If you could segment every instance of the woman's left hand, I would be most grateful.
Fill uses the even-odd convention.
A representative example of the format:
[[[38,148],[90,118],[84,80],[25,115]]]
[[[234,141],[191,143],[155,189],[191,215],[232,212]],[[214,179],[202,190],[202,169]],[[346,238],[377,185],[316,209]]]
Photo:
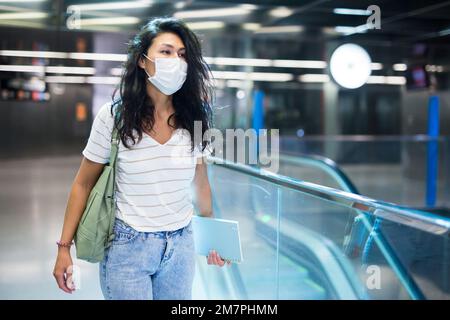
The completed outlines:
[[[222,259],[218,253],[214,250],[211,250],[208,256],[207,257],[207,263],[210,265],[216,265],[220,267],[224,266],[225,264],[230,265],[231,263],[230,261],[226,261]]]

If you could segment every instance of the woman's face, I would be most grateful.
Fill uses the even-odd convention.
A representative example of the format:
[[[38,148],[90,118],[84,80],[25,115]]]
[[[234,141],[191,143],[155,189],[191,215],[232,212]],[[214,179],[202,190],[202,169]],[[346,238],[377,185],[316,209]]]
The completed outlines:
[[[178,35],[171,33],[161,33],[153,39],[152,45],[148,48],[146,54],[150,59],[155,60],[155,58],[174,58],[178,57],[185,60],[185,48],[183,43],[181,39]],[[144,57],[140,58],[139,65],[140,67],[145,69],[147,73],[153,76],[155,72],[155,63]]]

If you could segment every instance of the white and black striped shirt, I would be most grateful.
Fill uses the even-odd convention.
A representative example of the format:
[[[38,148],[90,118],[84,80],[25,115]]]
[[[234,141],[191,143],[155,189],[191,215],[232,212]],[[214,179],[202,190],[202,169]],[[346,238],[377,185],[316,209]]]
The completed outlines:
[[[162,145],[147,134],[143,132],[143,139],[134,145],[130,142],[131,149],[126,148],[120,141],[116,167],[116,217],[124,221],[135,229],[142,232],[150,232],[176,230],[185,226],[190,222],[194,208],[192,203],[191,184],[195,174],[196,159],[211,153],[209,147],[202,151],[197,147],[191,152],[191,139],[188,131],[184,129],[176,129],[169,140]],[[101,107],[93,122],[90,135],[86,147],[81,153],[91,161],[104,164],[109,162],[111,143],[111,137],[114,121],[110,111],[111,103],[107,103]]]

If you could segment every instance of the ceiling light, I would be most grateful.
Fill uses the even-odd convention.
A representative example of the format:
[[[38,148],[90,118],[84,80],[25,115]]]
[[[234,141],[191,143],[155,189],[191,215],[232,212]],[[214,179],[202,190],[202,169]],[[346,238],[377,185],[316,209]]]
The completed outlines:
[[[286,17],[292,15],[294,11],[293,10],[286,7],[280,7],[278,8],[277,8],[270,10],[269,14],[274,17],[281,18]]]
[[[255,32],[256,33],[258,34],[263,33],[261,34],[270,33],[291,33],[300,32],[304,29],[303,28],[302,26],[290,25],[292,26],[279,26],[267,27],[263,27]]]
[[[365,24],[362,25],[354,27],[350,26],[337,26],[335,27],[335,31],[339,33],[343,33],[345,35],[350,35],[356,33],[363,33],[367,32],[368,28],[369,27]]]
[[[261,59],[239,58],[230,58],[220,57],[216,57],[212,59],[212,64],[220,65],[224,65],[245,66],[253,66],[264,67],[268,67],[272,65],[272,61],[269,59]]]
[[[69,53],[63,52],[41,51],[34,51],[14,50],[0,50],[0,56],[5,56],[22,57],[26,57],[47,58],[67,58]]]
[[[84,19],[80,19],[80,23],[81,27],[87,26],[102,25],[129,25],[138,24],[140,21],[140,19],[136,17],[128,17],[124,16],[122,17],[118,17],[98,18]]]
[[[347,15],[360,15],[367,16],[371,14],[371,12],[367,10],[358,9],[342,8],[336,8],[332,11],[336,14]]]
[[[312,83],[325,83],[330,81],[329,76],[325,74],[306,74],[298,76],[298,80],[301,82]]]
[[[26,28],[45,28],[49,26],[43,22],[46,20],[0,20],[0,25],[9,26],[14,26]],[[35,22],[37,21],[44,21],[42,22]]]
[[[180,9],[184,8],[186,6],[186,2],[177,2],[174,6],[174,8],[179,10]]]
[[[374,70],[382,70],[383,68],[383,64],[379,63],[371,63],[371,69]]]
[[[85,83],[86,81],[86,77],[80,76],[49,76],[45,77],[45,82],[50,83]]]
[[[425,68],[426,71],[431,72],[443,72],[444,69],[443,66],[439,65],[426,65]]]
[[[203,22],[197,22],[187,23],[187,26],[191,29],[196,30],[215,29],[225,28],[225,23],[221,21],[207,21]]]
[[[0,19],[2,20],[29,19],[41,19],[46,18],[48,17],[48,13],[42,12],[17,12],[15,13],[1,13],[0,15]]]
[[[261,26],[261,24],[257,23],[245,23],[242,25],[243,29],[251,31],[255,31],[259,29]]]
[[[228,16],[245,15],[250,13],[251,9],[246,7],[236,7],[234,8],[213,9],[201,10],[181,11],[174,13],[174,17],[181,19],[196,18],[204,18],[219,17]]]
[[[43,2],[48,0],[0,0],[0,3],[26,3],[39,2]]]
[[[0,71],[21,72],[52,73],[80,74],[95,74],[96,71],[95,68],[89,67],[76,67],[54,66],[50,66],[28,65],[0,65]]]
[[[330,60],[330,72],[336,82],[342,87],[350,89],[355,89],[360,87],[365,83],[366,83],[371,73],[371,59],[367,52],[361,46],[354,44],[349,43],[339,46],[333,53]]]
[[[90,84],[106,84],[115,85],[119,83],[120,83],[120,77],[87,77],[87,78],[86,82]]]
[[[204,57],[204,59],[208,64],[223,65],[237,65],[269,67],[294,68],[300,68],[323,69],[327,67],[327,63],[325,61],[313,60],[290,60],[274,59],[276,60],[264,59],[236,58],[219,57]],[[95,53],[79,52],[71,52],[35,51],[13,50],[0,50],[0,56],[27,57],[40,58],[69,59],[86,60],[113,61],[122,62],[126,61],[127,56],[123,54]]]
[[[121,78],[117,77],[97,77],[93,76],[89,77],[79,76],[48,76],[44,78],[47,83],[67,83],[76,84],[74,83],[83,84],[100,84],[115,85],[119,83]]]
[[[240,100],[244,99],[246,96],[245,91],[241,89],[239,90],[237,90],[236,94],[236,98]]]
[[[58,73],[77,74],[95,74],[96,70],[95,68],[89,67],[76,67],[56,66],[48,66],[44,68],[47,73]]]
[[[66,10],[94,11],[99,10],[122,10],[127,9],[144,8],[149,6],[154,2],[147,0],[143,0],[139,1],[133,1],[111,2],[102,3],[80,4],[76,4],[68,6]]]
[[[445,29],[438,32],[439,35],[441,36],[445,36],[450,34],[450,27],[449,29]]]
[[[393,66],[393,70],[396,71],[406,71],[407,69],[407,65],[402,63],[397,63],[399,64],[394,64]]]
[[[90,53],[76,52],[72,52],[74,53],[69,53],[68,58],[72,59],[83,60],[89,60],[110,61],[119,61],[121,62],[126,61],[127,56],[124,54],[114,54]]]
[[[284,60],[278,59],[274,60],[268,59],[262,59],[240,58],[210,57],[203,57],[208,64],[221,65],[245,66],[262,67],[271,67],[294,68],[304,68],[319,69],[323,69],[327,67],[327,63],[325,61],[311,60]]]
[[[273,60],[273,66],[276,67],[297,68],[304,68],[319,69],[323,69],[327,67],[327,63],[325,61],[309,60]]]
[[[246,72],[224,71],[212,71],[214,78],[221,79],[245,80],[262,81],[269,81],[282,82],[289,81],[293,79],[293,75],[288,73],[278,73]]]
[[[402,85],[406,84],[406,78],[401,76],[370,76],[367,81],[368,84],[379,84],[398,85]]]
[[[251,4],[242,4],[238,7],[245,10],[254,10],[258,9],[258,6]]]
[[[13,72],[29,72],[42,73],[44,72],[44,68],[43,66],[25,65],[0,65],[0,71]]]

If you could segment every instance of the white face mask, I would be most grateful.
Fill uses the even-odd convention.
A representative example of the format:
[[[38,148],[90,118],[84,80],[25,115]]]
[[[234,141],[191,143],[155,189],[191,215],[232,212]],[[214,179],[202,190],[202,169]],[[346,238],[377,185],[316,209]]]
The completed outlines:
[[[144,54],[143,54],[146,58],[155,63],[155,72],[154,76],[150,76],[144,68],[144,70],[148,76],[148,80],[163,93],[166,95],[171,95],[180,89],[184,83],[186,79],[187,71],[187,63],[183,60],[179,58],[155,58],[154,61],[148,57]]]

